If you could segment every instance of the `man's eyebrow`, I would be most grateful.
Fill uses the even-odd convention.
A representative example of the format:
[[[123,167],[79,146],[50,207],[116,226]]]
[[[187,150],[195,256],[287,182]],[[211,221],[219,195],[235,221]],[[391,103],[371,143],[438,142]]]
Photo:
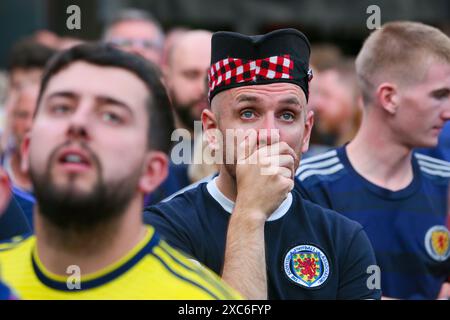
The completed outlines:
[[[109,104],[114,105],[127,109],[128,112],[133,113],[132,110],[127,103],[124,102],[115,98],[113,98],[109,96],[97,96],[96,99],[97,100],[102,104]]]
[[[69,91],[58,91],[49,95],[46,99],[47,100],[57,97],[60,97],[72,99],[75,99],[79,96],[73,92]]]
[[[111,96],[96,96],[96,100],[102,104],[109,104],[118,106],[127,109],[128,112],[132,113],[132,111],[128,104],[118,99],[110,97]],[[47,100],[54,98],[60,97],[72,99],[76,99],[80,96],[75,93],[70,91],[59,91],[53,93],[49,95],[46,99]]]
[[[243,94],[239,96],[236,98],[237,102],[256,102],[260,100],[257,96]],[[296,97],[286,97],[288,98],[284,98],[279,101],[280,104],[286,104],[301,105],[301,104],[300,100]]]
[[[284,98],[279,101],[280,104],[284,104],[297,105],[302,106],[301,102],[300,101],[297,97],[286,97],[288,98]]]
[[[243,94],[241,95],[239,95],[236,100],[238,103],[245,102],[255,102],[259,101],[259,98],[255,96]]]
[[[439,88],[432,91],[432,94],[449,94],[450,92],[450,88],[446,87],[441,87],[443,88]]]

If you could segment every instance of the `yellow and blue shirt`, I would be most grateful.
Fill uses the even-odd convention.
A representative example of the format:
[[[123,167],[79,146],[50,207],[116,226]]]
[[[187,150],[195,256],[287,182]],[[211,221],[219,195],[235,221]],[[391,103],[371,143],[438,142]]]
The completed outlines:
[[[173,300],[182,299],[196,300],[205,299],[237,299],[241,298],[238,294],[222,282],[219,277],[202,266],[197,264],[159,238],[152,227],[147,227],[147,234],[128,254],[115,263],[93,274],[80,277],[80,289],[69,289],[68,279],[71,275],[63,276],[53,274],[47,270],[39,259],[36,248],[36,238],[32,236],[20,241],[14,241],[0,245],[0,264],[2,280],[6,281],[17,293],[21,299],[156,299],[161,300],[169,299]]]

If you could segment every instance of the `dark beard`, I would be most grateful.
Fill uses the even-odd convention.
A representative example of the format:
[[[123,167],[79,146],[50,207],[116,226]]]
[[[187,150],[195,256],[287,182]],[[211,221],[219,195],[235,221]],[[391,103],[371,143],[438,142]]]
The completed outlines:
[[[181,123],[187,128],[191,131],[194,131],[194,122],[200,120],[198,117],[193,115],[192,111],[198,103],[202,102],[205,99],[194,101],[188,104],[182,104],[177,101],[173,96],[173,98],[172,102],[174,110]]]
[[[62,189],[57,187],[52,180],[51,173],[51,164],[54,163],[55,154],[59,148],[56,148],[50,158],[46,169],[43,174],[36,172],[31,166],[30,173],[40,214],[49,222],[62,231],[71,231],[75,233],[88,233],[98,228],[99,226],[110,223],[117,219],[122,215],[134,196],[139,178],[139,169],[132,177],[128,177],[122,181],[113,181],[106,183],[102,177],[102,168],[96,156],[91,152],[89,152],[97,168],[97,181],[91,192],[82,194],[74,192],[72,186]],[[77,177],[70,177],[74,179]]]
[[[322,145],[331,146],[335,146],[337,142],[338,135],[337,133],[327,132],[325,130],[321,130],[319,125],[313,127],[313,132],[311,136],[315,138],[311,139],[311,144]]]

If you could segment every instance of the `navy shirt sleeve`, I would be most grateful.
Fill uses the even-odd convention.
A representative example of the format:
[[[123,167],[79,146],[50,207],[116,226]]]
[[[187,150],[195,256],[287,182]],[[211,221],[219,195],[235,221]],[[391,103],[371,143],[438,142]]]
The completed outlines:
[[[6,210],[2,216],[0,216],[0,241],[7,240],[13,237],[17,236],[31,233],[31,229],[27,222],[27,220],[21,209],[14,199],[12,198]]]
[[[337,299],[381,299],[381,290],[376,288],[380,283],[380,275],[379,270],[376,265],[376,260],[372,246],[364,230],[362,228],[356,232],[346,251],[346,255],[343,264],[340,268],[340,285]]]

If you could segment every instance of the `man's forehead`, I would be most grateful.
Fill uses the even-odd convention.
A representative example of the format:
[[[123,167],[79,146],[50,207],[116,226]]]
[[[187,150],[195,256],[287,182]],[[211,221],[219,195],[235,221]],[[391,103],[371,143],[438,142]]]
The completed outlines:
[[[427,71],[425,81],[430,81],[441,80],[448,81],[450,77],[450,65],[449,63],[441,62],[432,62],[434,63],[430,63],[430,65]]]
[[[139,20],[124,20],[126,21],[121,21],[115,24],[111,29],[109,37],[125,37],[133,39],[136,38],[142,39],[143,38],[156,39],[158,35],[157,28],[153,23],[147,21]]]
[[[208,69],[211,57],[211,35],[206,32],[198,32],[194,31],[188,33],[181,36],[177,43],[174,44],[172,48],[171,57],[170,61],[173,66],[171,67],[177,67],[177,65],[192,65],[201,67],[203,69]]]
[[[407,78],[397,75],[396,80],[392,81],[398,84],[401,88],[405,89],[408,94],[421,94],[425,92],[430,92],[432,91],[445,89],[450,90],[450,64],[436,61],[430,60],[427,65],[422,67],[422,75],[420,76]]]
[[[122,68],[110,66],[99,66],[82,61],[76,61],[60,71],[51,78],[45,91],[44,97],[59,91],[66,92],[74,92],[78,94],[84,94],[116,97],[131,104],[148,96],[148,90],[145,84],[138,76],[127,70]]]
[[[268,99],[281,100],[297,98],[300,104],[306,104],[306,99],[303,90],[297,85],[290,83],[272,83],[274,84],[256,85],[246,86],[234,88],[227,90],[230,97],[233,101],[238,102],[245,100],[255,100]]]

